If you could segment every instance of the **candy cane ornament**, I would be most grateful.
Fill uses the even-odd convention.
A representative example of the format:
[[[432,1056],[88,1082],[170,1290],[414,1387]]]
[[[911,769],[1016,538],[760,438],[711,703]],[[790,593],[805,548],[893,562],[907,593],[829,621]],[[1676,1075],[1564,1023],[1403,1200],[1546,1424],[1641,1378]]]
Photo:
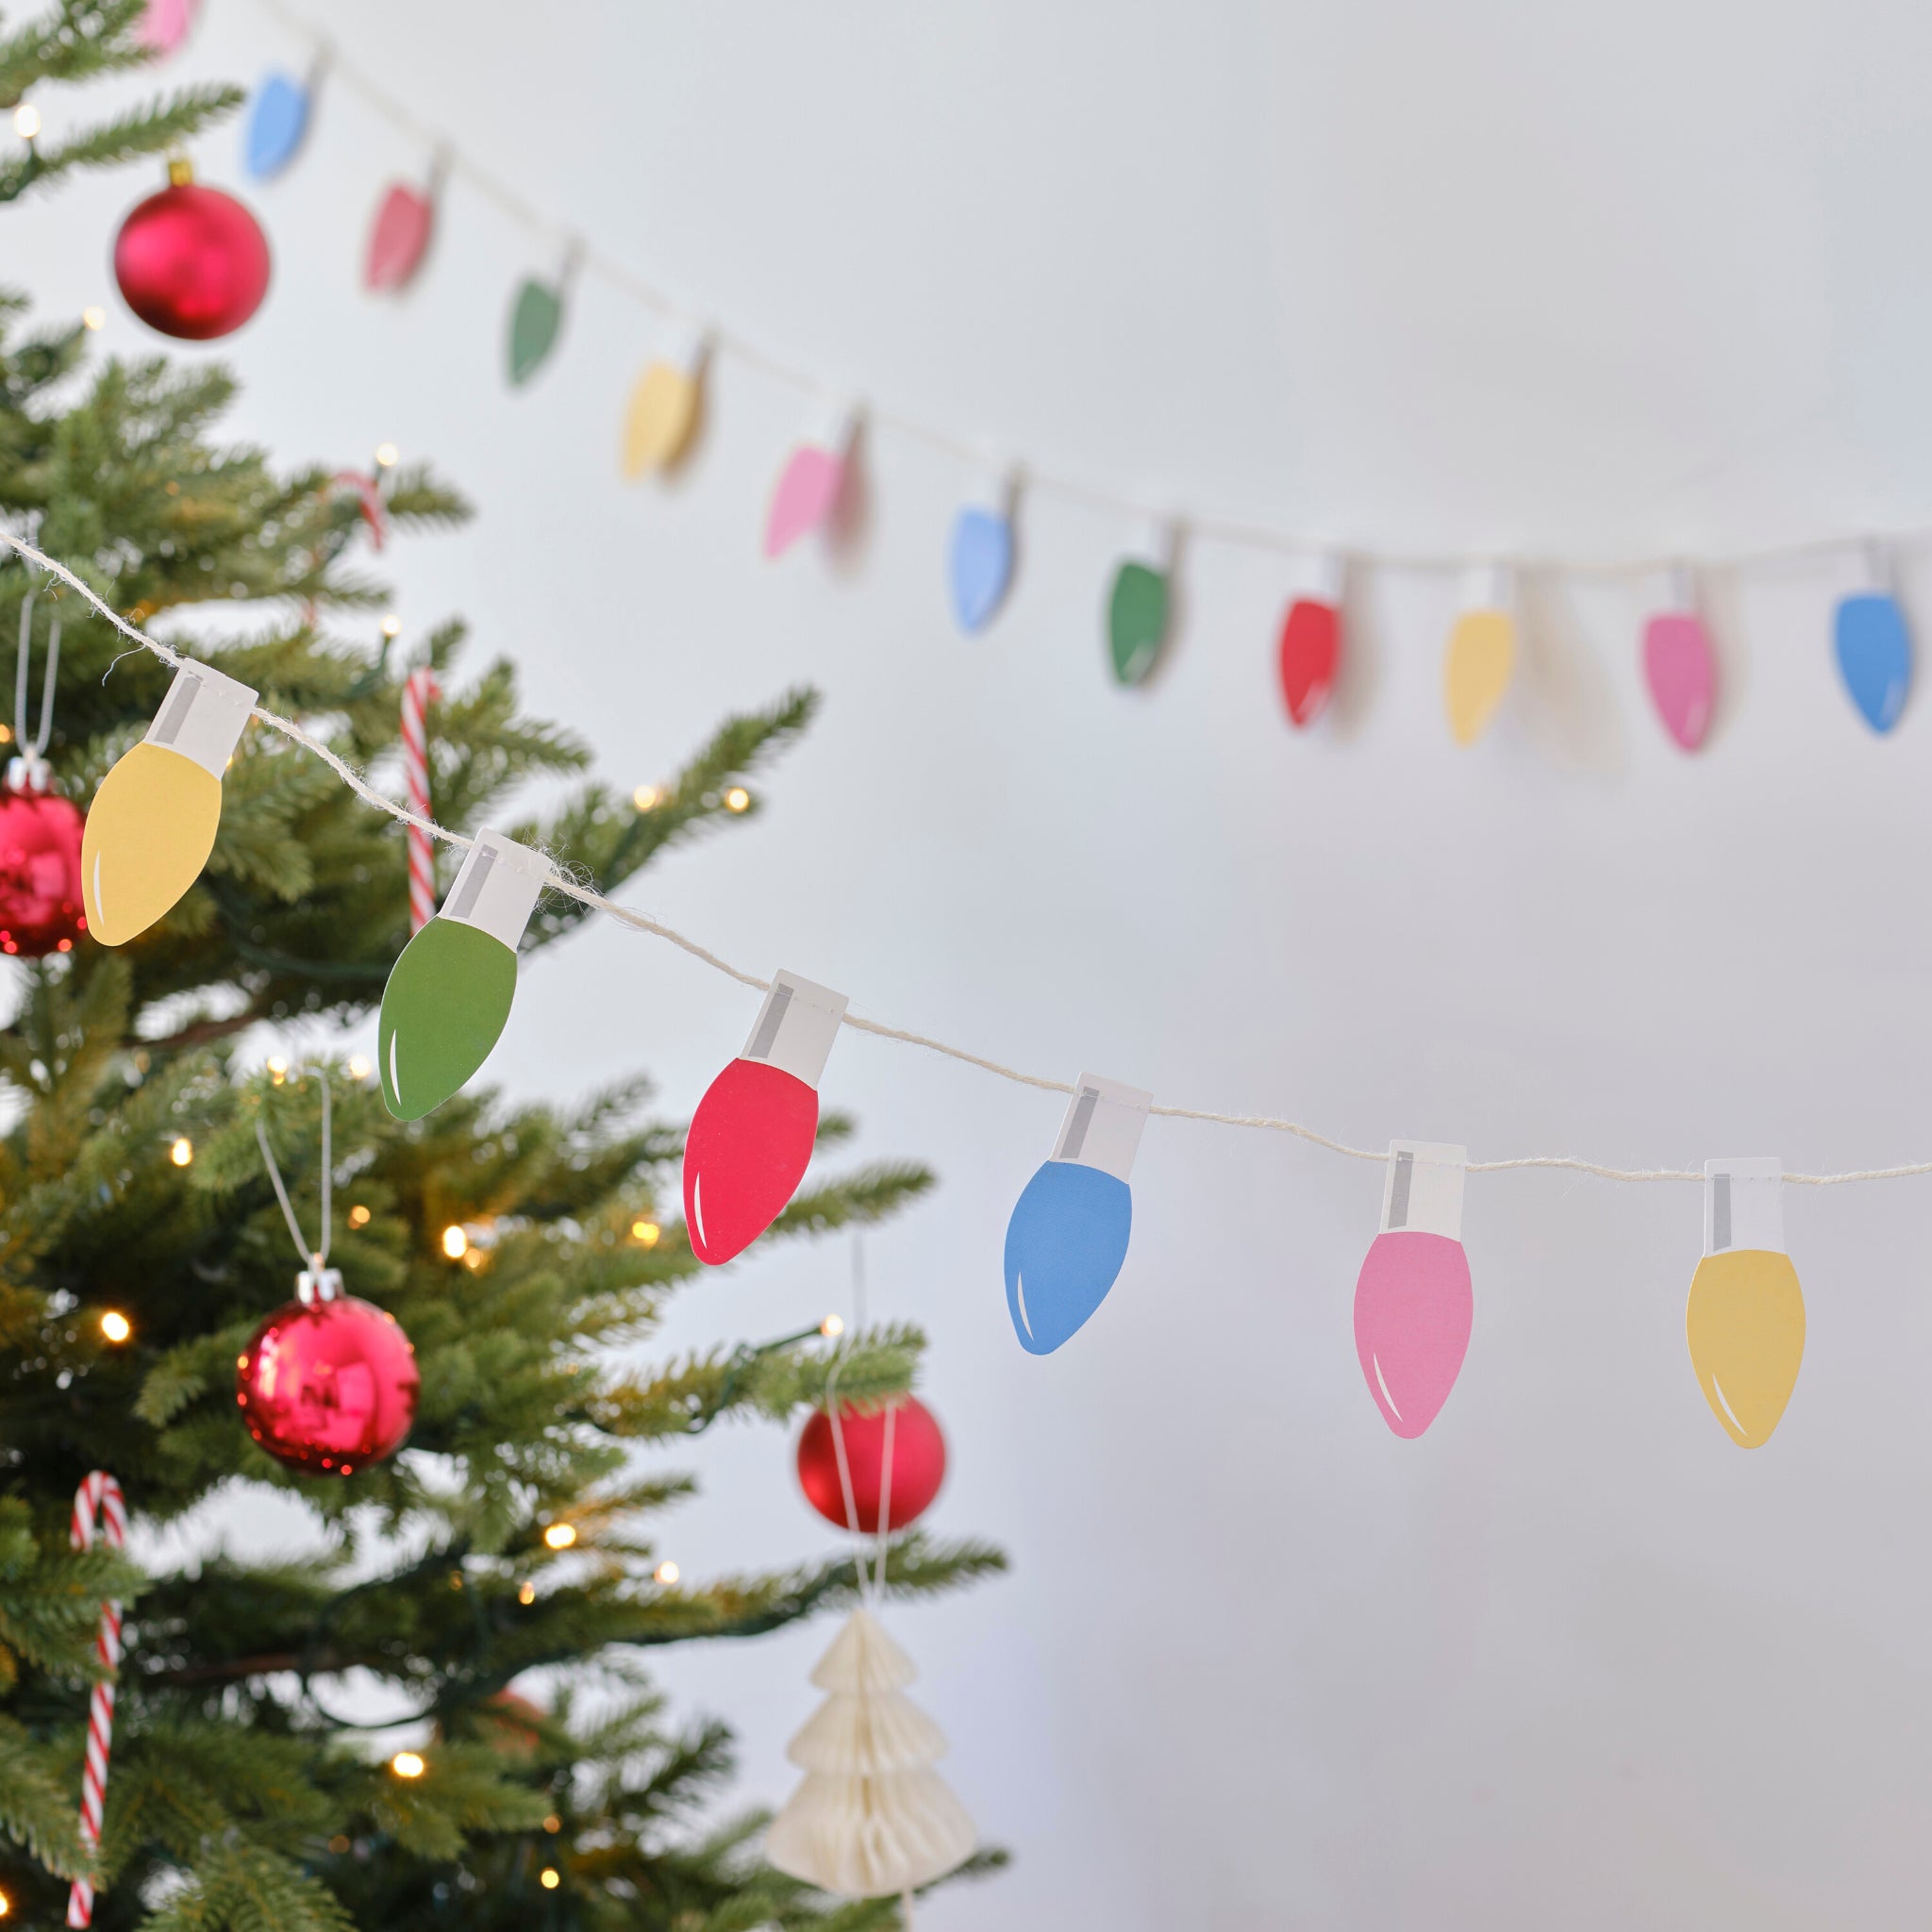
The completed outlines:
[[[433,671],[425,666],[410,673],[405,682],[401,713],[401,731],[408,801],[411,813],[427,820],[431,812],[428,774],[425,718],[427,705],[441,694]],[[412,936],[426,924],[436,912],[435,876],[432,844],[428,833],[412,824],[407,827],[410,908]]]
[[[79,1824],[80,1840],[91,1853],[98,1847],[101,1836],[115,1700],[115,1682],[111,1674],[92,1687]],[[108,1549],[125,1548],[126,1524],[125,1499],[116,1478],[97,1470],[86,1475],[75,1496],[71,1540],[77,1551],[92,1548],[97,1537]],[[97,1639],[97,1655],[108,1674],[119,1669],[122,1636],[122,1606],[111,1599],[102,1605]],[[92,1885],[84,1879],[72,1884],[66,1922],[69,1928],[91,1925],[94,1896]]]

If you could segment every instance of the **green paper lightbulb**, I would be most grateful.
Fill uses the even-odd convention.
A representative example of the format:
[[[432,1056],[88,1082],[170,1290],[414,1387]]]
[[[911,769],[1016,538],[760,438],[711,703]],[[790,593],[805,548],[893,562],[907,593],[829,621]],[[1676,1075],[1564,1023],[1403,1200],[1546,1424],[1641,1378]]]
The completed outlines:
[[[517,947],[550,872],[541,856],[490,829],[479,832],[440,911],[412,937],[392,969],[383,995],[378,1026],[378,1065],[384,1100],[392,1115],[406,1121],[422,1118],[461,1090],[492,1051],[511,1010],[517,981]]]
[[[1140,685],[1154,672],[1167,640],[1172,617],[1172,583],[1178,542],[1178,528],[1171,525],[1156,530],[1148,558],[1126,558],[1118,566],[1110,584],[1106,615],[1109,667],[1116,681],[1124,688]]]

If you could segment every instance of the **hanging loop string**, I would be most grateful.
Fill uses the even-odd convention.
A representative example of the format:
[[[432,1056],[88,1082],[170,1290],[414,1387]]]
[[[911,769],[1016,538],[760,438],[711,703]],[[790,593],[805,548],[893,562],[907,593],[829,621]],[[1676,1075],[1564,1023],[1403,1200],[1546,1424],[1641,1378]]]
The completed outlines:
[[[853,1246],[854,1321],[826,1381],[825,1408],[831,1430],[848,1531],[857,1539],[868,1536],[858,1511],[836,1388],[847,1353],[864,1328],[866,1283],[862,1229],[855,1228]],[[856,1560],[862,1602],[875,1611],[882,1601],[888,1545],[896,1407],[885,1411],[878,1517],[873,1533],[874,1555],[870,1580],[863,1553]]]
[[[325,1073],[315,1069],[322,1091],[321,1128],[320,1241],[313,1246],[306,1242],[260,1118],[255,1122],[255,1132],[271,1181],[297,1252],[307,1269],[319,1278],[326,1265],[332,1231],[332,1093]]]
[[[27,726],[27,708],[33,609],[40,590],[31,582],[22,604],[17,658],[15,706],[15,739],[21,758],[26,762],[30,775],[42,763],[50,739],[62,623],[58,603],[52,607],[39,730],[30,744]]]

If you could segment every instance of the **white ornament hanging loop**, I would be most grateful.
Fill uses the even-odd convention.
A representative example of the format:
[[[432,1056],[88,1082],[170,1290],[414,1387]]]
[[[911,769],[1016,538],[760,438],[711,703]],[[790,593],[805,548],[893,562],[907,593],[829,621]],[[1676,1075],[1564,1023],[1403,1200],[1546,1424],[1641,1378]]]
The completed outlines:
[[[340,1271],[326,1267],[332,1226],[332,1094],[326,1073],[316,1069],[322,1091],[320,1240],[313,1247],[305,1240],[261,1121],[258,1118],[254,1130],[273,1186],[297,1252],[306,1265],[297,1276],[297,1298],[306,1306],[336,1299],[342,1288]]]
[[[38,733],[30,741],[26,724],[33,612],[39,588],[30,583],[22,605],[16,670],[15,739],[20,754],[10,762],[9,781],[43,789],[48,775],[44,754],[50,741],[61,630],[58,604],[55,603],[51,612],[47,654]]]

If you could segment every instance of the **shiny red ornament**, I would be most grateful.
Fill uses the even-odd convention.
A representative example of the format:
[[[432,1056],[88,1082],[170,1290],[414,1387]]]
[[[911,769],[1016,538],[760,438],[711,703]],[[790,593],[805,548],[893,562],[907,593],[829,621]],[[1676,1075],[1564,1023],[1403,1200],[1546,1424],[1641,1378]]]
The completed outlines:
[[[1327,702],[1338,667],[1341,648],[1341,617],[1337,607],[1317,598],[1302,597],[1292,603],[1284,620],[1279,640],[1279,676],[1291,722],[1297,727],[1307,726],[1318,716]]]
[[[262,1322],[239,1361],[236,1398],[251,1435],[281,1462],[303,1473],[347,1476],[391,1455],[406,1441],[415,1417],[419,1382],[411,1343],[392,1315],[358,1297],[334,1294],[287,1303]]]
[[[179,339],[202,341],[228,335],[247,322],[259,307],[268,290],[271,269],[269,245],[255,217],[239,200],[218,190],[197,186],[184,162],[170,166],[170,187],[140,203],[125,219],[114,244],[113,270],[123,296],[136,316],[156,331]]]
[[[924,1513],[941,1490],[946,1471],[946,1441],[936,1419],[917,1398],[908,1396],[893,1406],[866,1413],[841,1404],[839,1417],[859,1532],[877,1534],[884,1480],[888,1416],[891,1423],[891,1464],[887,1525],[892,1532],[905,1528]],[[818,1513],[841,1528],[852,1528],[838,1464],[837,1444],[829,1414],[821,1409],[808,1421],[797,1450],[798,1479],[807,1498]]]
[[[85,817],[71,800],[10,775],[0,794],[0,954],[31,958],[70,951],[86,930],[81,886],[81,844]]]
[[[844,996],[782,971],[775,977],[743,1054],[729,1063],[706,1091],[688,1131],[682,1172],[687,1230],[694,1256],[708,1266],[728,1262],[763,1233],[791,1199],[809,1164],[819,1120],[817,1083],[846,1008]]]

